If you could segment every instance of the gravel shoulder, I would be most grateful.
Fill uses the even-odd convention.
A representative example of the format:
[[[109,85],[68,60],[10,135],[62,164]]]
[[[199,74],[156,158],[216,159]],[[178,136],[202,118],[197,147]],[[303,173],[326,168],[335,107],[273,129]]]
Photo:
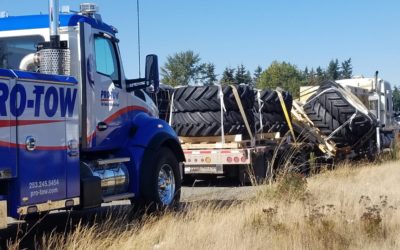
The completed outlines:
[[[250,186],[240,186],[236,183],[221,179],[210,181],[196,181],[190,186],[182,186],[181,202],[211,201],[238,200],[244,200],[249,199],[253,197],[257,194],[258,187]]]

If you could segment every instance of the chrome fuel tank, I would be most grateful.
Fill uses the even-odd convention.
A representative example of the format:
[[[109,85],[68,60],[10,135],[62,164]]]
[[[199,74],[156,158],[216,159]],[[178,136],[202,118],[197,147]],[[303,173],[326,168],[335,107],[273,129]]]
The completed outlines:
[[[124,162],[119,162],[116,160],[106,160],[102,161],[81,162],[81,172],[83,177],[93,176],[101,178],[101,187],[103,196],[107,196],[119,194],[124,193],[128,191],[129,183],[129,172]],[[106,163],[104,164],[99,164],[99,162]]]

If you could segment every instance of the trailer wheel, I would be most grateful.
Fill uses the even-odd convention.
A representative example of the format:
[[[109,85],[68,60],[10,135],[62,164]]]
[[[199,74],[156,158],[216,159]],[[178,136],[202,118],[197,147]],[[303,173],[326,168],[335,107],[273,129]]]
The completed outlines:
[[[266,182],[271,176],[271,172],[273,169],[271,162],[271,157],[269,153],[260,152],[252,154],[252,161],[251,165],[245,166],[238,166],[239,168],[238,173],[239,171],[238,180],[241,185],[260,185]]]
[[[142,205],[145,205],[147,209],[156,210],[172,207],[179,201],[181,192],[181,183],[178,160],[170,149],[166,147],[163,147],[157,151],[154,157],[155,161],[154,166],[147,165],[142,169],[141,184],[140,186],[141,192]]]

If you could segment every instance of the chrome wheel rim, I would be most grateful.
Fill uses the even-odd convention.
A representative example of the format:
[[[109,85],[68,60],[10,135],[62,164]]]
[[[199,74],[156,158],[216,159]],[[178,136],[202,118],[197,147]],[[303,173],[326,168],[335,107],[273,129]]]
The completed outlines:
[[[163,205],[170,205],[172,202],[174,198],[175,190],[175,181],[174,174],[172,168],[169,164],[164,164],[161,168],[159,172],[158,179],[158,191],[159,197]]]

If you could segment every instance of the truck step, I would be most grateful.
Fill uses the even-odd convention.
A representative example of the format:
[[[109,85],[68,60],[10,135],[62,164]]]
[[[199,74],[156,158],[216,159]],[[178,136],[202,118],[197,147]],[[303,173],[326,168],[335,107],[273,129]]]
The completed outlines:
[[[97,160],[97,164],[98,166],[105,165],[114,164],[118,163],[129,162],[130,160],[130,158],[129,157],[125,157],[123,158],[114,158],[101,160]]]
[[[122,193],[124,194],[120,194],[104,197],[103,198],[103,202],[105,203],[114,201],[118,200],[129,199],[134,197],[136,195],[133,193]]]

